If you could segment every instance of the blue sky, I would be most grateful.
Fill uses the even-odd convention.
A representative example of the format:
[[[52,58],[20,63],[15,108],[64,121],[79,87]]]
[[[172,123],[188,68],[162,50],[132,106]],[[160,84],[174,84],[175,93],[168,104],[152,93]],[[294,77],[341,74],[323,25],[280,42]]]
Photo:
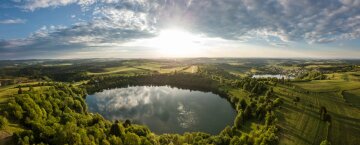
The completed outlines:
[[[131,58],[184,57],[263,57],[338,58],[360,58],[360,0],[265,0],[154,0],[5,0],[0,3],[0,59],[64,58],[104,58],[108,57]]]

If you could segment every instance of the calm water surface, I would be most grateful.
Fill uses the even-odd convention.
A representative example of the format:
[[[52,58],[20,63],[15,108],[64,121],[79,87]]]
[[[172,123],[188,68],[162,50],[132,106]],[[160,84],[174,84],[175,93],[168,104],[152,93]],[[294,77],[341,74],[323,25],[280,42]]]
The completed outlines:
[[[90,112],[96,112],[102,115],[109,120],[122,119],[120,120],[128,119],[138,123],[146,125],[154,132],[158,134],[167,133],[181,133],[195,131],[200,131],[212,134],[217,134],[228,125],[232,125],[236,114],[236,112],[228,101],[215,94],[207,92],[184,90],[185,89],[172,88],[168,86],[134,86],[136,87],[120,88],[106,90],[87,96],[86,100]]]

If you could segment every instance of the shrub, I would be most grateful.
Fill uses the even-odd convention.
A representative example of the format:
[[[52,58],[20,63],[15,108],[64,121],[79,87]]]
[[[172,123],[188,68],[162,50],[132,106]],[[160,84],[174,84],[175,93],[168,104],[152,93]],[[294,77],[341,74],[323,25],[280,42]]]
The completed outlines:
[[[282,98],[276,98],[273,103],[273,106],[276,107],[280,106],[283,102],[281,99]]]
[[[140,145],[141,141],[140,143],[140,139],[136,134],[132,133],[129,133],[125,135],[125,137],[124,144],[129,145]]]
[[[324,140],[319,144],[322,145],[331,145],[331,144],[328,140]]]
[[[7,121],[6,117],[2,116],[0,116],[0,129],[1,129],[5,128],[8,124],[8,119]]]
[[[295,102],[299,102],[301,100],[299,99],[301,98],[297,97],[292,100]]]
[[[240,110],[236,118],[235,119],[234,124],[237,129],[240,129],[242,125],[243,125],[245,121],[244,114],[242,110]]]

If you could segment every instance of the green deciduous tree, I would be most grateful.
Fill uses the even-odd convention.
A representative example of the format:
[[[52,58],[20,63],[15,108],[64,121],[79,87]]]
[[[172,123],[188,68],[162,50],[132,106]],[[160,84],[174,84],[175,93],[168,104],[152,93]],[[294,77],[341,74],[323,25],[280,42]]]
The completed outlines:
[[[122,125],[116,122],[115,123],[111,125],[110,132],[111,135],[114,135],[118,137],[123,137],[125,135],[125,131]]]
[[[245,108],[244,115],[245,119],[248,119],[252,117],[252,110],[250,106],[248,106]]]
[[[18,92],[18,94],[22,94],[23,92],[21,87],[19,87]]]
[[[246,103],[245,99],[241,99],[240,101],[240,105],[241,109],[245,109],[247,107],[247,103]]]
[[[140,139],[136,134],[132,133],[128,133],[125,135],[124,144],[127,145],[140,145],[141,141],[140,143]]]
[[[326,140],[324,140],[319,144],[322,145],[331,145],[330,141]]]
[[[117,137],[114,135],[112,135],[109,139],[110,144],[113,145],[123,145],[123,143],[121,139],[122,138]]]
[[[239,111],[237,117],[235,119],[234,124],[237,129],[240,129],[242,125],[243,127],[245,120],[243,111],[241,111],[243,110]]]
[[[8,119],[7,121],[6,117],[2,116],[0,116],[0,129],[4,129],[8,124]]]

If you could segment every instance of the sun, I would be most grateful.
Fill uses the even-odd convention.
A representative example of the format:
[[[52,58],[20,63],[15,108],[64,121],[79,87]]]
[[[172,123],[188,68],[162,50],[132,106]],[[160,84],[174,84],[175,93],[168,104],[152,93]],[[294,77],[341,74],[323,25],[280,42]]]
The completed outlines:
[[[168,29],[160,32],[160,34],[151,41],[150,45],[151,47],[158,48],[159,54],[163,55],[166,57],[192,57],[198,55],[200,48],[202,44],[202,39],[201,35],[196,35],[186,31],[179,29]]]
[[[153,53],[159,57],[194,57],[203,55],[206,42],[207,40],[204,35],[191,33],[191,32],[181,29],[176,29],[172,28],[174,29],[165,29],[160,31],[156,37],[144,39],[139,39],[132,42],[126,43],[125,46],[139,46],[148,48],[152,48],[156,51]]]

